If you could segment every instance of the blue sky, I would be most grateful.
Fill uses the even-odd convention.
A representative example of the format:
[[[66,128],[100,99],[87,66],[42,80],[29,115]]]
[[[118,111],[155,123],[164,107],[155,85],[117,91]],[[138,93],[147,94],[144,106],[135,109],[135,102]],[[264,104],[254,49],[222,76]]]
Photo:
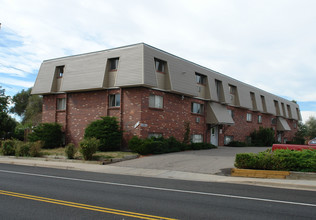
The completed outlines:
[[[107,49],[142,42],[146,43],[234,78],[290,100],[295,100],[299,103],[304,122],[311,115],[316,116],[316,32],[315,28],[316,20],[316,1],[310,0],[267,0],[263,1],[241,0],[162,0],[158,1],[138,0],[118,0],[114,1],[106,0],[27,0],[0,0],[0,21],[1,25],[0,34],[0,86],[6,89],[6,94],[12,96],[22,90],[33,86],[42,60],[71,55]]]

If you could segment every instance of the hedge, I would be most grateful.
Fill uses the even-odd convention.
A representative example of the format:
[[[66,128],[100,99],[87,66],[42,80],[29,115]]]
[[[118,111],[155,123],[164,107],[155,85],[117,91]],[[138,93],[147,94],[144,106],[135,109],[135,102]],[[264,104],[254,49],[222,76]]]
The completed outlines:
[[[316,172],[316,150],[305,150],[299,151],[283,150],[276,150],[272,152],[269,148],[269,150],[255,154],[256,153],[245,153],[237,154],[235,160],[235,167],[245,169],[251,169],[270,170],[291,171],[312,172]]]
[[[177,152],[187,150],[191,150],[210,149],[215,148],[217,147],[213,145],[208,143],[196,143],[186,144],[178,141],[173,137],[166,138],[166,139],[162,137],[158,138],[154,138],[154,137],[146,139],[141,139],[135,136],[129,141],[128,145],[131,151],[144,155],[153,154],[161,154],[166,153]]]

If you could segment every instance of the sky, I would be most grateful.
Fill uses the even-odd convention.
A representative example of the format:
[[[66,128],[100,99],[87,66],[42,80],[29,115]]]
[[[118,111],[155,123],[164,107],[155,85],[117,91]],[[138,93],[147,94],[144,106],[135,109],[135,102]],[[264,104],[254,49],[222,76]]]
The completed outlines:
[[[0,0],[0,86],[5,89],[6,95],[13,96],[23,89],[27,89],[33,86],[40,66],[43,60],[113,48],[143,42],[216,71],[269,92],[290,100],[296,100],[299,105],[304,123],[311,116],[316,116],[316,12],[316,0],[266,0],[262,1],[242,0],[126,0]]]

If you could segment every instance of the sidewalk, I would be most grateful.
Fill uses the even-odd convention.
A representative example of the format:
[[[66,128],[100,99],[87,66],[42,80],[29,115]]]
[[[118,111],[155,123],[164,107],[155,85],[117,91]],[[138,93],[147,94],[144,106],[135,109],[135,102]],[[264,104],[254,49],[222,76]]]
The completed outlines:
[[[228,183],[245,184],[263,186],[273,187],[316,191],[316,181],[310,180],[299,180],[277,179],[246,178],[240,177],[223,176],[211,174],[200,173],[157,169],[150,169],[127,167],[111,165],[104,165],[88,162],[73,162],[66,160],[50,160],[43,158],[32,158],[24,159],[26,158],[5,157],[1,156],[0,159],[0,163],[9,164],[44,167],[63,169],[83,171],[103,173],[113,174],[130,175],[146,177],[161,178],[184,180],[194,181],[215,182]]]

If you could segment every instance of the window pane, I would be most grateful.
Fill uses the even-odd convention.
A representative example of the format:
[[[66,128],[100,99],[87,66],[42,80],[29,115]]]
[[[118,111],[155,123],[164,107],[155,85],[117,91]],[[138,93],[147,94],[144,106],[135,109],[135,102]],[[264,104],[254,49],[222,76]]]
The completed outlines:
[[[58,98],[57,101],[57,110],[65,110],[66,108],[66,99],[64,98]]]
[[[116,94],[115,97],[115,106],[120,106],[120,94]]]
[[[155,98],[156,104],[155,102],[156,106],[155,104],[156,108],[163,108],[163,97],[161,96],[156,96],[156,100]]]

